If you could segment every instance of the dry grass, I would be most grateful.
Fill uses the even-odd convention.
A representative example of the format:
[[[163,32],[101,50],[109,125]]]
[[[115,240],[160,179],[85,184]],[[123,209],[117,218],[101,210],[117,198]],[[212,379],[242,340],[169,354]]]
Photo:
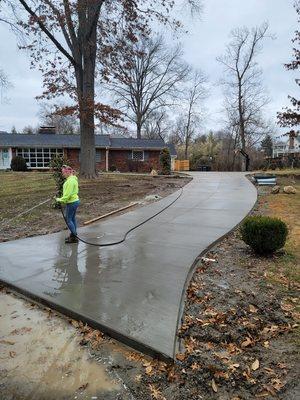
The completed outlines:
[[[269,282],[277,287],[275,288],[284,293],[286,301],[293,311],[294,318],[298,321],[300,317],[300,303],[299,299],[300,281],[300,221],[299,217],[300,203],[300,175],[295,174],[291,175],[284,173],[276,179],[281,188],[285,186],[292,185],[297,189],[297,194],[285,194],[281,191],[280,193],[275,195],[270,193],[269,191],[260,198],[260,211],[264,214],[280,218],[288,225],[289,233],[287,241],[283,252],[279,253],[265,263],[267,277]],[[293,341],[300,346],[300,328],[293,336]]]

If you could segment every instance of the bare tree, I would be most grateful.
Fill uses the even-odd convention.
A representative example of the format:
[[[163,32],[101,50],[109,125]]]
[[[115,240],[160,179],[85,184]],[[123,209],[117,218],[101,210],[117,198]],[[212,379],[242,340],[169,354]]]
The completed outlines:
[[[225,91],[225,107],[227,114],[229,124],[232,128],[236,143],[242,151],[246,153],[246,147],[251,146],[261,139],[257,138],[266,134],[266,125],[263,116],[263,108],[269,101],[262,84],[262,72],[259,68],[256,59],[258,54],[262,49],[262,42],[267,36],[268,24],[264,23],[260,27],[256,27],[251,30],[245,27],[236,29],[231,32],[231,40],[226,49],[225,54],[217,59],[225,68],[225,77],[220,83],[224,85]],[[242,169],[245,170],[245,162],[242,162]]]
[[[79,121],[75,114],[67,115],[56,114],[56,107],[50,105],[46,103],[42,103],[40,106],[39,117],[41,125],[54,126],[56,129],[57,133],[62,134],[79,134],[80,132],[79,125]],[[63,105],[60,105],[60,109],[64,107]]]
[[[166,140],[171,130],[171,123],[165,110],[161,111],[159,111],[151,113],[144,123],[143,136],[144,137],[150,139],[154,139],[159,138],[165,140]]]
[[[293,107],[285,107],[281,112],[277,113],[278,123],[281,127],[288,127],[290,128],[299,127],[300,123],[300,102],[299,98],[288,96],[289,99]],[[295,35],[292,41],[294,43],[293,54],[294,52],[292,61],[285,65],[286,70],[296,70],[300,68],[300,31],[298,28],[295,32]],[[300,1],[298,0],[294,2],[294,7],[298,15],[298,25],[300,21]],[[299,132],[296,133],[292,128],[289,133],[291,136],[299,134]],[[300,87],[300,79],[296,79],[296,84]]]
[[[200,126],[203,113],[203,104],[202,104],[208,93],[205,87],[207,79],[202,72],[196,71],[193,75],[192,79],[189,81],[182,94],[181,101],[181,111],[177,121],[175,132],[175,137],[177,137],[177,142],[184,146],[184,153],[185,159],[188,159],[188,149],[192,139],[199,131]]]
[[[180,45],[170,51],[160,36],[154,40],[149,39],[145,39],[133,46],[132,54],[135,54],[128,66],[125,60],[121,59],[116,66],[115,73],[115,79],[110,83],[109,87],[113,90],[116,100],[116,106],[121,108],[129,121],[135,124],[137,138],[141,138],[144,124],[151,116],[174,103],[174,99],[176,96],[177,85],[185,79],[189,72],[189,67],[181,60],[182,52]]]
[[[80,121],[81,147],[81,162],[80,169],[81,175],[92,178],[96,176],[95,161],[95,115],[103,122],[108,123],[114,121],[120,114],[118,110],[114,109],[95,100],[95,81],[97,70],[95,65],[101,63],[101,76],[104,80],[110,72],[109,63],[112,54],[117,54],[122,57],[126,54],[129,44],[137,41],[139,36],[150,34],[150,25],[154,18],[165,24],[171,23],[170,12],[174,4],[174,0],[123,0],[119,1],[111,0],[38,0],[4,0],[3,2],[11,11],[11,15],[17,19],[16,26],[23,30],[28,38],[28,46],[22,46],[31,52],[32,60],[32,65],[38,67],[43,73],[45,91],[42,97],[47,99],[68,94],[75,104],[64,109],[66,113],[78,113]],[[0,20],[9,21],[9,18],[4,15],[2,6]],[[185,0],[193,6],[195,1]],[[178,21],[174,21],[173,26],[178,26]]]
[[[0,98],[1,102],[4,102],[4,94],[8,89],[12,87],[12,86],[11,82],[10,82],[8,77],[2,68],[1,70],[0,68]]]

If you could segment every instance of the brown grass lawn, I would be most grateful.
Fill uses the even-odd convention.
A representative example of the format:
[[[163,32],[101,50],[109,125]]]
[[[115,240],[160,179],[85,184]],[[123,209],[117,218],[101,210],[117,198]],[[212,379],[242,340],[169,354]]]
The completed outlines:
[[[0,241],[10,240],[22,237],[48,233],[66,229],[59,210],[53,210],[48,203],[21,217],[10,220],[20,213],[47,199],[55,196],[55,184],[50,172],[0,172]],[[151,194],[168,195],[187,183],[191,179],[178,177],[158,177],[118,174],[104,174],[93,180],[79,179],[81,205],[78,212],[79,226],[85,221],[127,205],[133,201],[142,200],[147,195]]]

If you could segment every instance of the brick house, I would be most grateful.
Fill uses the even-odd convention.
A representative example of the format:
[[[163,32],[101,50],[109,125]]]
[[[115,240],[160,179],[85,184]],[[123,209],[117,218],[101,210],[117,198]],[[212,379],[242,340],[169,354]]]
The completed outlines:
[[[32,134],[13,134],[5,132],[0,132],[0,169],[6,169],[10,168],[10,163],[13,156],[18,155],[22,156],[26,161],[29,169],[38,170],[47,170],[49,167],[49,162],[51,158],[57,155],[62,155],[66,157],[75,169],[78,169],[80,164],[80,135],[63,135],[52,133],[48,130],[44,133]],[[174,146],[166,143],[160,139],[115,138],[108,135],[95,135],[96,151],[96,166],[97,170],[105,171],[116,170],[123,172],[149,172],[153,169],[160,170],[159,155],[161,150],[165,147],[169,147],[173,166],[177,155]]]

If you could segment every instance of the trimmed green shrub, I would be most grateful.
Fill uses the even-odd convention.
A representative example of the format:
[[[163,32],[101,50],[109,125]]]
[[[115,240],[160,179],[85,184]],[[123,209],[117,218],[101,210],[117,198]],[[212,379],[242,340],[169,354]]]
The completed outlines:
[[[273,218],[266,216],[253,216],[245,219],[241,227],[241,232],[243,241],[251,247],[257,254],[264,255],[268,255],[273,253],[283,247],[285,244],[288,233],[288,229],[286,224],[281,220],[277,218]]]
[[[160,153],[160,157],[161,173],[164,175],[170,175],[171,171],[171,159],[170,152],[168,148],[164,148]]]
[[[14,156],[11,161],[11,169],[14,171],[27,171],[27,166],[26,161],[23,157],[19,156]]]

